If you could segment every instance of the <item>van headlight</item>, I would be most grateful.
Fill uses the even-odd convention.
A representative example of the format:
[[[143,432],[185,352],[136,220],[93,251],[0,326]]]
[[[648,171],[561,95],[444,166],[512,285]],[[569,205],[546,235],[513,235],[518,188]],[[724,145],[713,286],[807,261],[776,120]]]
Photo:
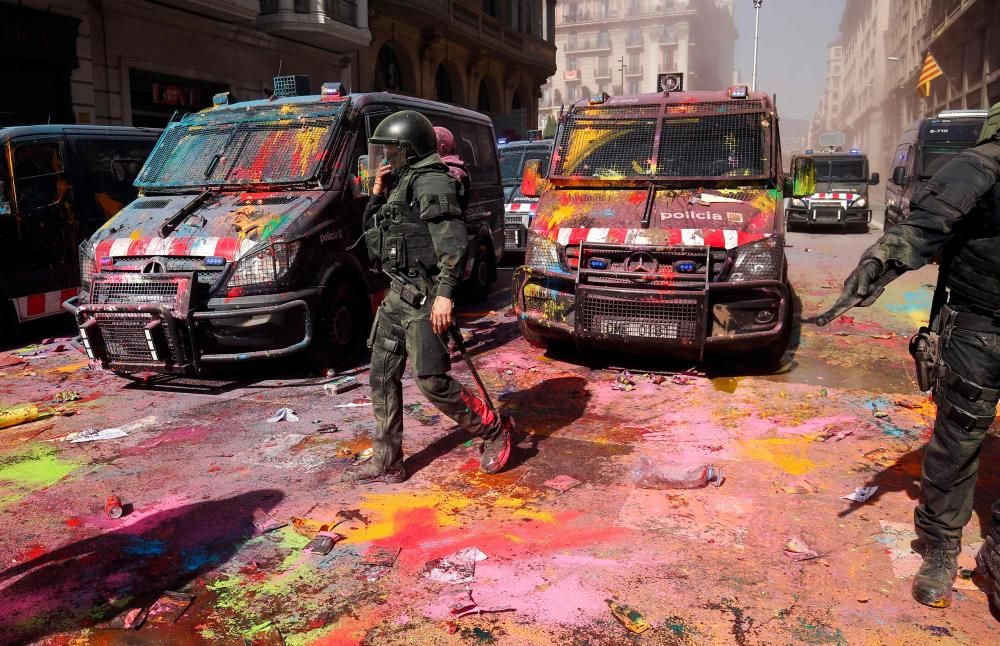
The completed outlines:
[[[863,208],[867,206],[867,197],[861,196],[856,199],[850,203],[850,206],[854,208]]]
[[[228,278],[222,287],[231,296],[265,293],[290,287],[293,268],[300,245],[299,241],[287,241],[275,240],[257,245],[233,264]]]
[[[529,230],[527,234],[525,257],[525,265],[534,268],[552,271],[564,272],[560,258],[560,245],[549,238]]]
[[[797,208],[808,208],[804,200],[799,198],[792,198],[791,202],[791,206]]]
[[[771,236],[755,242],[739,247],[735,251],[735,259],[734,266],[729,279],[735,281],[776,280],[780,279],[783,271],[784,253],[784,242],[779,236]]]

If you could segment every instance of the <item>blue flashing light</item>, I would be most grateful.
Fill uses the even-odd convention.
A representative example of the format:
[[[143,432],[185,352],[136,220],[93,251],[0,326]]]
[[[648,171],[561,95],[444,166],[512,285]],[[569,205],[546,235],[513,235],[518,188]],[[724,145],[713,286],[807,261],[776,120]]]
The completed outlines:
[[[861,151],[857,148],[852,148],[849,150],[850,154],[859,154],[860,152]]]
[[[216,107],[224,105],[228,105],[230,101],[231,94],[227,91],[228,92],[221,92],[213,95],[212,102],[213,100],[213,106]]]
[[[693,272],[697,269],[696,263],[688,261],[682,261],[676,264],[677,271],[684,273],[688,273]]]
[[[805,154],[809,155],[814,153],[814,150],[812,149],[806,149],[805,152]]]
[[[214,256],[205,257],[203,262],[207,266],[224,266],[226,263],[226,259],[222,257]]]
[[[607,269],[608,265],[608,261],[602,259],[598,259],[594,258],[589,260],[589,265],[591,269]]]
[[[497,139],[498,146],[499,145],[503,145],[509,143],[509,139],[506,137],[501,137]]]

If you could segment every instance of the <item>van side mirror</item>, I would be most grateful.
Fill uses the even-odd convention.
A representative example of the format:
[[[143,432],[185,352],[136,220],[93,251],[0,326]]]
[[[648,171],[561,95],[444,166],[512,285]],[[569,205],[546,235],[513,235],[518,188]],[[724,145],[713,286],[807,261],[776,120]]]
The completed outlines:
[[[869,182],[869,184],[874,186],[879,184],[880,182],[880,177],[879,173],[875,172],[876,173],[872,173]]]
[[[361,155],[358,160],[356,175],[352,177],[350,183],[352,192],[355,198],[359,198],[368,196],[372,187],[372,179],[368,155]]]
[[[816,191],[815,163],[812,158],[806,157],[800,157],[795,159],[793,166],[793,176],[792,197],[798,198],[812,196]]]
[[[541,176],[541,160],[537,159],[532,159],[525,163],[521,184],[521,194],[526,197],[538,198],[544,190],[543,182],[545,182]]]
[[[893,169],[892,178],[892,182],[897,185],[901,185],[905,184],[906,180],[906,170],[904,166],[900,166]]]

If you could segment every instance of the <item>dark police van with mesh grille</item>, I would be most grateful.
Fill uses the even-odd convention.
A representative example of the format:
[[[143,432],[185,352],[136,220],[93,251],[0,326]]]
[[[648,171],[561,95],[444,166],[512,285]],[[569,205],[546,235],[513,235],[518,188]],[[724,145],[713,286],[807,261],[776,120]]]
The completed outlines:
[[[385,93],[348,94],[339,84],[324,84],[320,95],[287,96],[230,104],[226,93],[215,97],[216,106],[169,124],[135,182],[141,194],[80,247],[81,294],[65,304],[75,315],[88,356],[117,373],[200,373],[220,364],[285,356],[311,348],[304,356],[313,368],[359,360],[373,315],[387,285],[368,269],[366,245],[361,243],[367,165],[359,162],[367,152],[367,139],[384,116],[406,109],[419,111],[454,134],[456,151],[466,163],[472,181],[466,216],[470,241],[465,275],[492,276],[503,249],[502,200],[495,135],[488,117],[453,106]],[[488,272],[473,272],[475,262],[488,262]],[[304,85],[276,78],[275,87]]]
[[[79,244],[137,195],[133,181],[160,134],[160,129],[85,125],[38,125],[0,128],[0,296],[0,341],[9,339],[19,324],[65,313],[60,305],[76,293],[80,281],[77,256]]]
[[[877,185],[880,180],[878,173],[869,174],[869,161],[866,155],[856,148],[846,152],[815,153],[810,150],[805,151],[805,155],[792,157],[792,166],[801,156],[813,159],[815,169],[816,191],[811,195],[791,199],[785,213],[787,228],[820,226],[829,227],[838,227],[845,230],[851,228],[864,232],[868,231],[872,215],[869,203],[869,185]]]
[[[533,344],[565,343],[581,348],[605,348],[645,354],[700,358],[715,350],[758,351],[770,361],[779,362],[789,342],[791,305],[784,250],[783,178],[776,111],[768,95],[737,85],[724,92],[675,92],[614,97],[601,94],[575,104],[561,120],[546,180],[529,165],[521,190],[541,198],[528,235],[525,264],[514,272],[514,304],[523,335]]]
[[[527,232],[538,204],[538,198],[525,196],[519,191],[525,167],[531,160],[540,160],[540,174],[546,174],[553,144],[552,140],[513,141],[499,146],[501,176],[504,188],[505,204],[505,250],[518,252],[524,250]]]
[[[911,197],[928,179],[961,151],[975,145],[987,116],[986,110],[948,110],[940,113],[936,116],[911,123],[902,133],[894,154],[891,175],[886,187],[885,230],[909,217]]]

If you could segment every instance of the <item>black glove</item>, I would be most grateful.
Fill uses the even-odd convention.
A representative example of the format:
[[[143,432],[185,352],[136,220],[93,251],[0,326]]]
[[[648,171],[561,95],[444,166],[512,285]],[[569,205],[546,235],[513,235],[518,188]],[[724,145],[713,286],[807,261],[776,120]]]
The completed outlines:
[[[879,260],[872,258],[866,258],[852,271],[845,281],[843,290],[839,298],[831,308],[816,317],[816,324],[821,327],[826,325],[850,309],[857,306],[867,307],[873,303],[883,291],[883,287],[877,286],[876,281],[883,275],[883,265]]]

